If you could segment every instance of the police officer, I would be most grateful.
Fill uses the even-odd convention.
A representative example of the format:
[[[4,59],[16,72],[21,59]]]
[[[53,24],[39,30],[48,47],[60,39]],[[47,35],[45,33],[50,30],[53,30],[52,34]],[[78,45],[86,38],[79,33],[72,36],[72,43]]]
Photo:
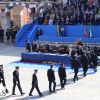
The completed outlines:
[[[19,66],[15,67],[15,71],[13,73],[13,86],[12,95],[16,95],[15,92],[15,88],[17,84],[19,90],[21,94],[21,95],[26,94],[22,92],[22,89],[20,85],[19,74],[19,67],[17,67]]]
[[[97,72],[97,66],[98,62],[97,64],[98,58],[98,57],[93,50],[91,56],[91,61],[93,65],[94,69],[94,72]]]
[[[88,68],[89,62],[88,58],[86,54],[86,51],[83,51],[83,55],[81,57],[81,62],[83,69],[83,73],[84,71],[83,75],[85,78]]]
[[[9,93],[8,89],[6,87],[4,75],[3,65],[1,63],[0,68],[0,84],[2,82],[3,85],[5,89],[6,93]]]
[[[32,77],[32,87],[30,91],[29,96],[33,96],[32,93],[34,89],[35,87],[40,97],[44,95],[40,92],[38,85],[38,82],[37,75],[36,75],[38,71],[37,69],[33,71],[35,72],[34,73]]]
[[[49,89],[50,93],[56,92],[55,91],[56,84],[55,80],[55,76],[53,68],[53,65],[50,65],[50,69],[48,69],[47,74],[48,79],[49,83]],[[52,83],[54,84],[53,88],[53,92],[51,88]]]
[[[74,74],[75,72],[73,80],[75,84],[75,79],[79,80],[78,79],[78,76],[77,76],[80,65],[78,60],[76,56],[74,56],[73,60],[73,64]]]
[[[64,64],[62,63],[58,70],[58,74],[60,79],[61,89],[65,89],[65,87],[64,87],[66,83],[66,77],[67,77],[66,73],[66,69],[64,68]]]

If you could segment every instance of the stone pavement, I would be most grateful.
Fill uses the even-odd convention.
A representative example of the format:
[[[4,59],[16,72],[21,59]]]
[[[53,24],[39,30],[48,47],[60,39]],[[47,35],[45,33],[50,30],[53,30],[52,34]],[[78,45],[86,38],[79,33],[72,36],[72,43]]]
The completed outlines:
[[[33,74],[34,69],[30,68],[20,68],[20,77],[21,85],[23,90],[26,94],[23,96],[21,96],[16,86],[16,96],[12,96],[12,84],[13,86],[12,79],[12,73],[14,69],[15,66],[7,66],[7,64],[11,63],[11,62],[20,60],[20,56],[21,52],[25,51],[25,48],[23,47],[13,47],[12,45],[0,44],[0,63],[3,63],[4,65],[4,69],[6,82],[7,88],[8,88],[10,92],[5,96],[2,99],[0,96],[0,100],[99,100],[100,98],[100,73],[98,72],[95,74],[91,74],[87,75],[84,79],[82,76],[82,72],[80,75],[79,73],[79,81],[75,81],[77,82],[75,83],[72,82],[73,78],[73,70],[72,73],[67,73],[68,80],[66,84],[65,90],[61,90],[60,87],[59,81],[58,74],[59,73],[55,72],[56,76],[57,87],[56,88],[57,93],[55,94],[49,95],[48,87],[47,72],[46,70],[39,70],[38,75],[39,87],[41,91],[42,93],[43,91],[44,96],[40,98],[36,90],[34,90],[33,95],[33,97],[29,97],[28,95],[31,87],[32,74]],[[0,86],[0,91],[2,87],[3,88],[1,84]],[[33,65],[34,67],[34,64]]]

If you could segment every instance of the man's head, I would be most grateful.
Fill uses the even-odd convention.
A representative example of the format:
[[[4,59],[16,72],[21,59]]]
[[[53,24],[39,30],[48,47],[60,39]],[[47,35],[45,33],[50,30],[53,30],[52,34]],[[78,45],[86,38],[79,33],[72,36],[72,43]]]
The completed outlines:
[[[53,65],[50,65],[51,70],[53,67]]]
[[[65,64],[61,63],[61,66],[64,67],[64,65]]]
[[[0,69],[3,69],[3,64],[0,64]]]
[[[19,66],[17,66],[15,67],[16,71],[19,71]]]
[[[34,73],[37,74],[38,70],[36,69],[35,68]]]

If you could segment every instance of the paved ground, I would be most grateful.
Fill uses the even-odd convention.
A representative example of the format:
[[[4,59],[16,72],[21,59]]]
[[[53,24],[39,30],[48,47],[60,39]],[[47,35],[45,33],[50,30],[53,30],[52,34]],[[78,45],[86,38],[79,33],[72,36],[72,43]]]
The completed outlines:
[[[3,99],[1,97],[0,100],[98,100],[100,99],[100,72],[98,72],[95,74],[88,74],[86,78],[84,78],[82,77],[82,73],[79,73],[79,81],[78,81],[75,83],[72,82],[73,74],[73,70],[72,73],[67,72],[68,81],[66,85],[66,89],[64,90],[62,90],[60,89],[59,80],[57,73],[58,72],[55,72],[56,76],[57,88],[56,86],[57,93],[55,94],[49,95],[48,88],[48,83],[46,74],[46,70],[44,69],[40,69],[38,74],[39,86],[42,93],[43,91],[44,96],[40,98],[39,97],[36,91],[36,89],[33,93],[34,96],[32,97],[28,97],[28,94],[30,90],[31,86],[31,82],[32,76],[34,70],[35,69],[26,67],[24,68],[20,68],[20,78],[23,91],[26,93],[24,96],[20,96],[20,94],[17,88],[16,89],[16,96],[12,96],[11,93],[12,95],[12,73],[14,69],[14,66],[7,66],[9,63],[20,60],[20,56],[21,52],[25,51],[25,48],[13,47],[12,45],[0,44],[0,63],[3,63],[4,65],[5,72],[5,76],[7,87],[8,88],[10,92],[5,96],[4,95]],[[0,91],[2,87],[0,84]],[[34,64],[33,65],[34,67]]]

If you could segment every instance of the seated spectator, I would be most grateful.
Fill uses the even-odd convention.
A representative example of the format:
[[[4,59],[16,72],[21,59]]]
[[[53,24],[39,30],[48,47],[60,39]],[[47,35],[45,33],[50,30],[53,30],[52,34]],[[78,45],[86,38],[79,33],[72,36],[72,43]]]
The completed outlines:
[[[30,42],[27,40],[26,41],[26,51],[30,52],[31,50]]]
[[[50,48],[48,43],[46,41],[45,45],[46,51],[44,52],[50,52]]]
[[[38,27],[37,34],[37,40],[39,35],[40,37],[42,34],[42,30],[39,28]]]
[[[53,53],[58,53],[58,45],[56,41],[53,47]]]
[[[53,21],[51,17],[49,20],[49,25],[53,25]]]
[[[62,48],[62,53],[65,54],[67,53],[67,47],[66,43],[63,43]]]
[[[45,17],[44,24],[44,25],[48,25],[48,21]]]
[[[39,44],[39,51],[42,52],[43,52],[43,45],[41,44]]]

